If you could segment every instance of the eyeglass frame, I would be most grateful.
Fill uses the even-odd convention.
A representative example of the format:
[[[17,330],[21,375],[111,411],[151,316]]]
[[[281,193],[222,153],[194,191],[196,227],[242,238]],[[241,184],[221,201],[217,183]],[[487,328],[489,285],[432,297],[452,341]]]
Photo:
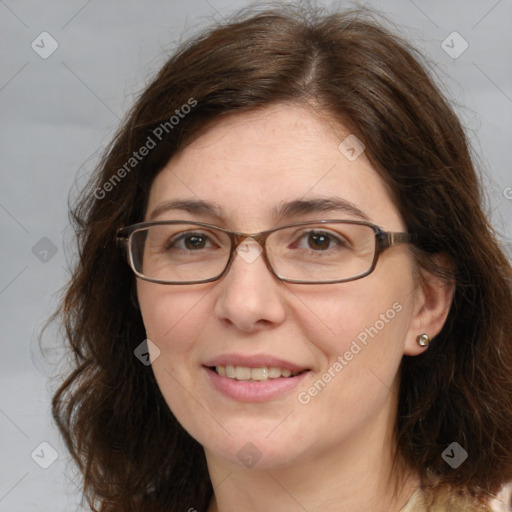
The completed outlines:
[[[349,282],[361,279],[369,275],[375,270],[380,254],[387,249],[400,244],[411,243],[416,239],[416,234],[405,232],[395,232],[385,231],[380,227],[368,221],[333,219],[325,219],[317,221],[305,221],[283,225],[264,231],[252,234],[229,230],[209,223],[180,220],[169,220],[142,222],[120,228],[116,233],[116,242],[118,246],[124,253],[130,267],[137,277],[143,280],[159,284],[180,285],[199,284],[217,281],[227,274],[232,264],[238,247],[248,238],[254,240],[261,247],[264,261],[270,272],[282,282],[297,284],[332,284]],[[266,246],[266,241],[269,235],[279,230],[297,226],[325,224],[330,223],[363,225],[373,229],[375,236],[375,244],[374,257],[370,268],[365,272],[354,277],[337,280],[321,281],[306,281],[283,278],[273,268],[268,257]],[[166,281],[147,277],[136,270],[134,264],[130,241],[131,235],[138,230],[159,225],[172,225],[175,224],[184,224],[219,230],[228,235],[231,246],[230,253],[226,265],[220,274],[208,279],[189,281]]]

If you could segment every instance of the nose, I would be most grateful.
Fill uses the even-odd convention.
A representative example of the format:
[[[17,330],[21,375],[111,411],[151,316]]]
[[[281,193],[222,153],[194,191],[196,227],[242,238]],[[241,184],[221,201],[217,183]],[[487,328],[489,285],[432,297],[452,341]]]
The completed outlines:
[[[261,246],[249,237],[239,245],[230,268],[218,284],[220,290],[214,309],[216,316],[222,321],[231,325],[244,332],[252,332],[282,323],[285,317],[285,307],[280,287],[280,283],[267,267],[262,252]]]

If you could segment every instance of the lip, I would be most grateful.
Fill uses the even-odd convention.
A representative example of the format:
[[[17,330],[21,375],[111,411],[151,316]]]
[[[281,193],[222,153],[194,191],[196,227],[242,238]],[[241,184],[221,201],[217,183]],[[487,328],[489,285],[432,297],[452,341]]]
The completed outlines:
[[[293,373],[308,370],[309,368],[269,355],[262,354],[258,355],[228,354],[224,354],[213,358],[203,363],[203,366],[207,367],[224,366],[230,365],[235,366],[240,366],[252,368],[271,367],[275,367],[283,369],[289,369]]]
[[[309,368],[269,355],[262,354],[256,355],[230,354],[223,354],[206,361],[203,367],[213,387],[224,395],[237,401],[249,403],[270,401],[291,391],[300,383],[309,372]],[[212,367],[228,365],[249,367],[250,368],[275,367],[301,373],[293,377],[270,379],[266,381],[238,380],[222,376],[216,373]]]
[[[282,396],[296,388],[309,372],[308,369],[300,374],[293,377],[270,379],[266,381],[258,381],[240,380],[240,381],[219,375],[212,368],[203,367],[213,386],[224,395],[236,401],[249,403],[270,401],[274,399]]]

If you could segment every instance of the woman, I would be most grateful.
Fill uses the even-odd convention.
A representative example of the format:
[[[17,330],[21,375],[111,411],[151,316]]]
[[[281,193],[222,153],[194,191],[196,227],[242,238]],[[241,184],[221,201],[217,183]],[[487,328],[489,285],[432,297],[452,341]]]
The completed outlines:
[[[183,45],[168,61],[126,118],[74,213],[81,255],[62,305],[62,314],[77,366],[54,396],[53,412],[69,448],[84,476],[84,490],[94,511],[348,510],[397,511],[492,510],[493,500],[512,477],[512,322],[511,269],[481,208],[479,185],[462,126],[412,48],[358,11],[328,16],[284,8],[240,17]]]

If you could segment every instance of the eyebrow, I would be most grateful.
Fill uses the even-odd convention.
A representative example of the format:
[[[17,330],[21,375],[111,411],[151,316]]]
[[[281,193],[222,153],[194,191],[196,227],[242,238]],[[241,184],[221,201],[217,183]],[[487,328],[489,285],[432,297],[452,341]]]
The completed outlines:
[[[370,220],[366,214],[351,202],[337,197],[322,197],[307,200],[303,199],[286,202],[280,204],[273,209],[273,215],[278,218],[295,217],[302,214],[307,214],[332,211],[341,211],[366,221]],[[214,203],[192,199],[177,199],[164,202],[156,207],[149,216],[149,221],[170,210],[181,210],[193,214],[214,217],[220,219],[224,218],[223,209]]]
[[[275,210],[276,217],[288,217],[312,213],[334,211],[341,211],[366,221],[370,220],[366,214],[351,202],[337,197],[327,197],[323,198],[316,198],[306,200],[302,199],[284,203],[278,206]]]
[[[152,212],[149,217],[150,220],[170,210],[181,210],[193,214],[223,218],[222,208],[212,203],[201,200],[177,199],[179,200],[173,200],[167,201],[157,206]]]

